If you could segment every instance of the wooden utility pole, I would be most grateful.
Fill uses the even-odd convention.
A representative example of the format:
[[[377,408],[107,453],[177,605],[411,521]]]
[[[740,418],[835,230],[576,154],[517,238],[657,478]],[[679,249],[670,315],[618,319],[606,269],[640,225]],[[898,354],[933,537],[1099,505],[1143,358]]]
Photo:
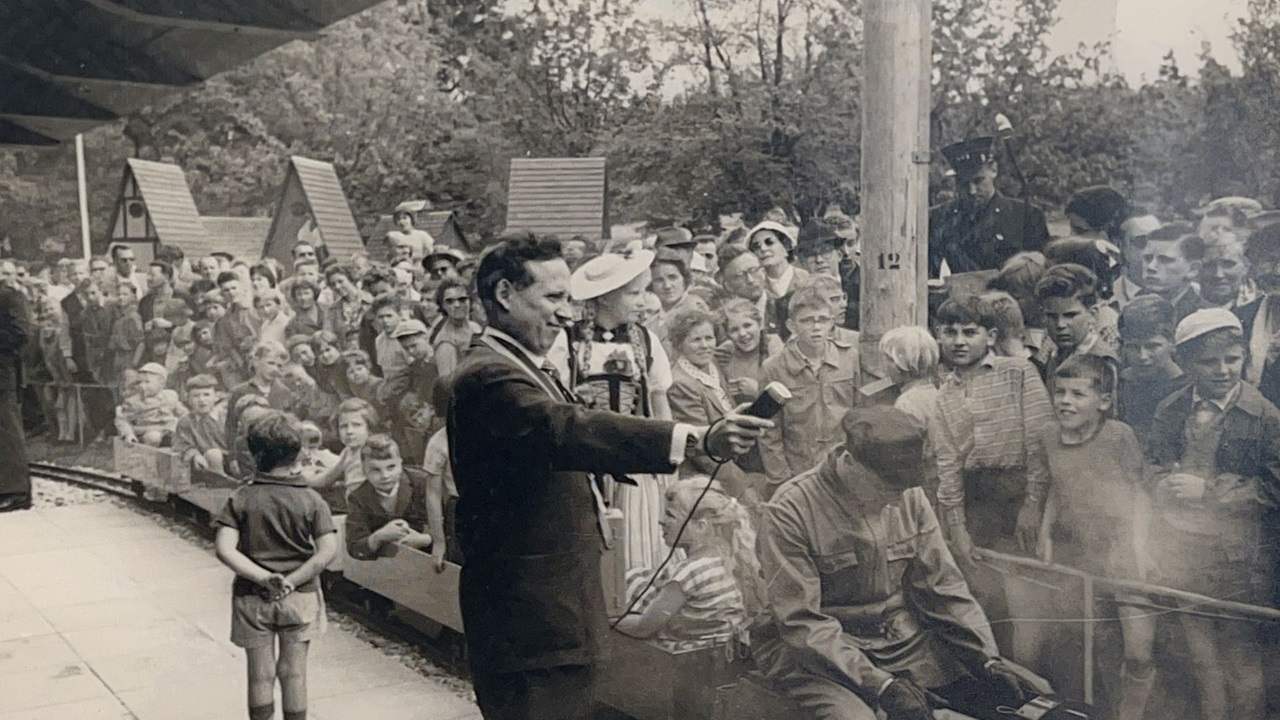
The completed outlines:
[[[929,129],[931,65],[931,0],[866,0],[863,5],[864,29],[861,152],[861,352],[864,380],[884,374],[877,347],[884,332],[899,326],[925,323],[927,314],[928,170],[931,155]]]

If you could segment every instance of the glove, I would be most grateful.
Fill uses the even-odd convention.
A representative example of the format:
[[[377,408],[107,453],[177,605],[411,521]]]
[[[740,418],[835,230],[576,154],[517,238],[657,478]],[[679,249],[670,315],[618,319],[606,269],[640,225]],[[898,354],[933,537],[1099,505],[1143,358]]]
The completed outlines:
[[[1024,704],[1030,699],[1039,695],[1038,691],[1026,680],[1001,659],[995,658],[988,662],[985,668],[989,678],[1006,689],[1013,700],[1010,704],[1016,707]]]
[[[898,679],[894,679],[879,696],[879,705],[889,720],[933,720],[933,715],[927,698],[923,690],[909,681]]]

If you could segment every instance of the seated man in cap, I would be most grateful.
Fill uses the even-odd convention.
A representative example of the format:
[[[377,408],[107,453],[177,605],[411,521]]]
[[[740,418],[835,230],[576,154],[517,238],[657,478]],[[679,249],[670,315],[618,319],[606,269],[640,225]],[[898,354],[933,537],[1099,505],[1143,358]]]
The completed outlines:
[[[869,407],[848,411],[840,424],[847,443],[829,453],[824,462],[783,486],[763,510],[758,547],[769,598],[771,621],[752,630],[753,656],[765,675],[816,717],[826,720],[872,720],[878,708],[888,720],[927,720],[935,709],[948,708],[978,718],[997,717],[997,706],[1019,707],[1047,687],[1002,659],[983,611],[946,546],[936,517],[919,481],[924,473],[924,431],[910,416],[893,408]]]
[[[1158,584],[1246,603],[1275,604],[1274,580],[1276,529],[1263,520],[1280,498],[1280,411],[1240,377],[1247,354],[1241,322],[1230,310],[1215,308],[1196,311],[1178,323],[1174,334],[1175,358],[1191,378],[1191,383],[1159,404],[1147,441],[1146,459],[1154,478],[1154,513],[1151,544]],[[1201,718],[1262,718],[1265,694],[1259,652],[1252,630],[1246,624],[1218,621],[1188,614],[1180,617],[1198,684]]]
[[[1050,239],[1044,213],[1026,201],[1010,199],[1000,194],[995,185],[998,169],[995,158],[994,137],[981,137],[948,146],[941,150],[954,171],[958,198],[931,210],[929,230],[930,277],[939,277],[944,261],[951,274],[998,269],[1005,260],[1021,251],[1040,251]]]
[[[170,443],[179,419],[187,413],[176,392],[165,388],[168,378],[168,371],[159,363],[147,363],[138,370],[137,393],[128,396],[117,409],[115,426],[121,438],[128,442],[138,442],[155,447],[166,446]]]

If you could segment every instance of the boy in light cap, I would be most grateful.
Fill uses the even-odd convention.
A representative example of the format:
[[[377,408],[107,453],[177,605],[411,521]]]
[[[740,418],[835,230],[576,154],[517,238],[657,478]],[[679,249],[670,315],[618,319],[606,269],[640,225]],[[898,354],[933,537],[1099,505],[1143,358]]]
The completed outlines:
[[[1155,516],[1151,544],[1156,573],[1153,583],[1248,603],[1273,604],[1274,522],[1263,523],[1280,498],[1280,411],[1240,377],[1247,354],[1241,323],[1228,309],[1214,308],[1193,312],[1179,322],[1174,332],[1175,358],[1191,379],[1190,386],[1171,395],[1157,407],[1145,455],[1153,475]],[[1198,681],[1202,717],[1263,717],[1264,689],[1259,653],[1252,631],[1246,624],[1179,614]]]
[[[160,363],[147,363],[138,370],[138,392],[128,397],[117,409],[115,424],[118,434],[128,442],[138,442],[155,447],[166,446],[171,442],[178,420],[187,413],[176,392],[165,388],[169,373]]]

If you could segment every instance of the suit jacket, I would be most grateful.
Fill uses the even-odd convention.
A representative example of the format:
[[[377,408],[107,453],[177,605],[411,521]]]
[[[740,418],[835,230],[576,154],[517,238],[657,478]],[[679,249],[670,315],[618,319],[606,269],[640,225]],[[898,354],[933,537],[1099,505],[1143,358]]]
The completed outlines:
[[[568,401],[525,356],[495,350],[486,336],[474,339],[471,352],[456,373],[447,418],[452,468],[459,494],[456,511],[457,538],[467,560],[460,579],[460,598],[472,671],[497,673],[593,663],[605,624],[600,568],[601,540],[588,471],[613,474],[671,473],[670,452],[673,423],[590,410]]]
[[[930,277],[937,277],[944,258],[952,274],[997,269],[1010,257],[1021,251],[1041,251],[1050,239],[1044,213],[1030,204],[998,194],[972,217],[966,213],[960,201],[953,201],[936,207],[930,212],[929,233]]]
[[[368,540],[372,533],[396,519],[404,519],[414,531],[423,532],[427,529],[427,478],[423,471],[406,467],[400,482],[392,512],[388,513],[382,505],[377,491],[370,482],[364,482],[351,493],[348,502],[348,513],[345,520],[347,548],[350,555],[357,560],[373,560],[388,553],[389,545],[377,553],[369,549]]]

